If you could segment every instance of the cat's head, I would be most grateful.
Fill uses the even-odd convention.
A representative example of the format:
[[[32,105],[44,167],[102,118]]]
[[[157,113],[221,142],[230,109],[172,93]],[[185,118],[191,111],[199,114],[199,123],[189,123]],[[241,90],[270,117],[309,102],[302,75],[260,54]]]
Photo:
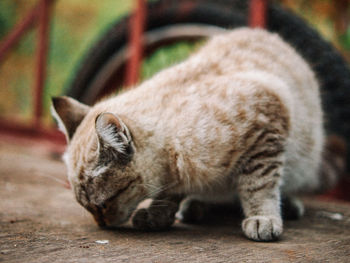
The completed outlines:
[[[77,201],[93,215],[97,223],[101,226],[116,226],[121,224],[128,220],[139,202],[143,200],[147,193],[141,175],[136,172],[133,166],[133,160],[135,149],[131,134],[128,128],[120,118],[114,114],[106,112],[99,112],[69,97],[58,97],[53,99],[52,113],[58,123],[59,127],[66,137],[68,144],[67,150],[63,157],[68,169],[68,177],[75,194]]]

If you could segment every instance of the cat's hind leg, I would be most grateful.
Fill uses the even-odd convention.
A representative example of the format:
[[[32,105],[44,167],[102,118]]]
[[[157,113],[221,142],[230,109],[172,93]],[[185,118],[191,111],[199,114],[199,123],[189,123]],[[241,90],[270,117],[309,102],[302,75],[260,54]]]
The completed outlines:
[[[300,218],[304,215],[304,207],[303,202],[299,199],[295,197],[289,196],[283,196],[281,202],[282,215],[283,219],[290,220],[296,220]]]
[[[211,208],[211,204],[198,200],[190,198],[188,198],[181,204],[180,209],[176,216],[179,219],[184,223],[194,224],[198,223],[203,222],[206,217],[208,213],[210,213]]]
[[[242,211],[240,203],[237,196],[230,196],[229,198],[225,198],[220,200],[211,200],[211,202],[207,200],[203,200],[199,198],[188,197],[182,202],[179,210],[176,216],[184,223],[194,224],[198,224],[207,222],[211,222],[216,219],[222,217],[222,215],[231,215],[234,217],[241,217]]]

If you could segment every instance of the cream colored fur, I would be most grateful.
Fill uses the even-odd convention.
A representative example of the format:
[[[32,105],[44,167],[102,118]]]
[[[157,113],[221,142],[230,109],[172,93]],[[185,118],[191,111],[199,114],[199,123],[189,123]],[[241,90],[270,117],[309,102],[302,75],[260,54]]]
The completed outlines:
[[[240,198],[246,218],[242,225],[244,233],[250,238],[256,240],[271,240],[282,234],[282,222],[280,212],[280,191],[288,194],[316,189],[319,185],[318,172],[323,144],[323,129],[318,84],[309,66],[294,50],[276,35],[261,30],[242,28],[213,38],[186,61],[163,71],[141,85],[122,94],[100,102],[88,110],[86,116],[78,126],[69,142],[66,155],[69,177],[79,202],[93,214],[98,223],[110,225],[118,225],[128,219],[139,202],[148,197],[160,200],[173,196],[193,196],[207,200],[226,200],[237,194]],[[136,212],[134,223],[137,227],[144,220],[153,225],[143,210],[141,219]],[[123,154],[126,161],[118,164],[119,153],[126,149],[130,152]],[[113,151],[112,156],[102,151]],[[115,147],[116,151],[109,149],[108,145]],[[108,116],[97,117],[106,112]],[[54,107],[60,117],[59,108]]]

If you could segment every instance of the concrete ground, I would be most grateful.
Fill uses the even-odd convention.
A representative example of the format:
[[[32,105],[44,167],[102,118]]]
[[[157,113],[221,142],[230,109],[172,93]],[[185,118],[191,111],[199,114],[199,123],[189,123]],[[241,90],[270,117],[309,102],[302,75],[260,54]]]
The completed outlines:
[[[281,239],[276,242],[266,243],[249,241],[242,234],[240,227],[240,218],[231,214],[212,215],[212,221],[201,225],[187,225],[177,222],[171,230],[166,232],[148,233],[136,231],[129,226],[116,230],[103,230],[98,228],[91,217],[74,199],[70,190],[64,188],[62,183],[65,179],[65,167],[56,155],[55,159],[44,147],[38,145],[22,146],[0,142],[0,262],[153,262],[350,262],[350,203],[322,201],[318,198],[309,198],[305,200],[307,210],[304,218],[298,221],[285,221],[285,230]]]

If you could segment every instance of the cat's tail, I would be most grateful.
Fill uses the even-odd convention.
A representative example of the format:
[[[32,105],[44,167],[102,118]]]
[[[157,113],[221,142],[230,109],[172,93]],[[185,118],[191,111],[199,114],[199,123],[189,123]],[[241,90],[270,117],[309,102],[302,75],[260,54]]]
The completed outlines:
[[[321,170],[320,171],[321,175],[321,179],[320,192],[324,192],[328,190],[333,189],[340,181],[345,175],[346,171],[346,156],[347,152],[346,147],[346,141],[338,136],[332,135],[327,137],[322,158]]]

